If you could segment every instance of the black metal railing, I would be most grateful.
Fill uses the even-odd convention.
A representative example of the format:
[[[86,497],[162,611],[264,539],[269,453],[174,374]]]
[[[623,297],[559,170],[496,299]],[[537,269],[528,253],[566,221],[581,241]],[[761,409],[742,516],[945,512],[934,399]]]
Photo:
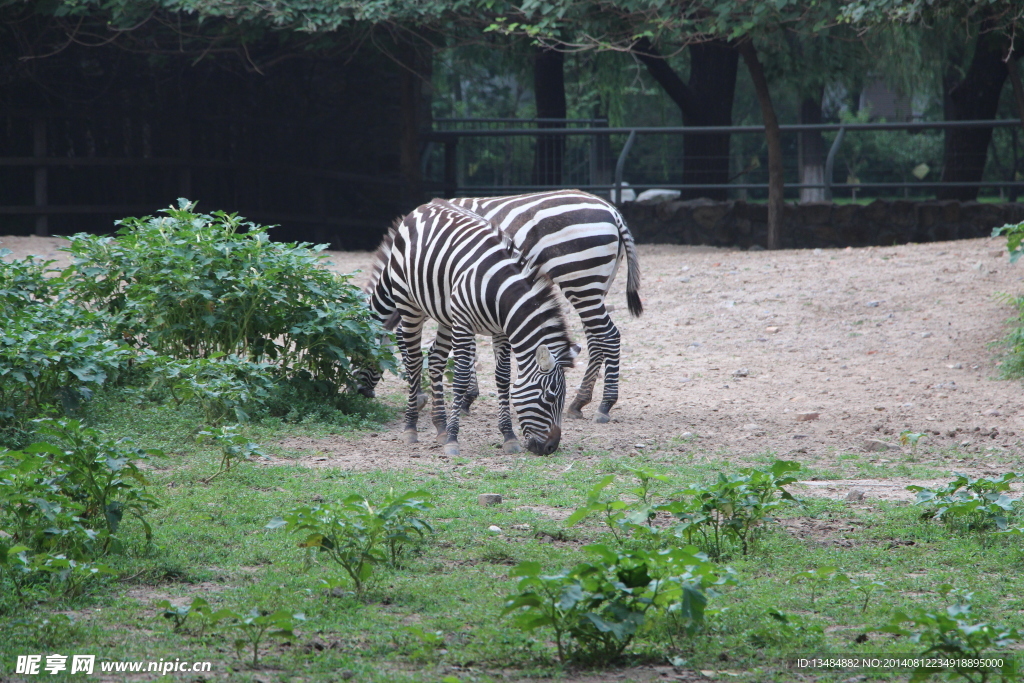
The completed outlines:
[[[565,120],[562,128],[540,127],[535,120],[485,119],[476,127],[467,119],[437,121],[438,129],[429,134],[423,157],[423,175],[428,192],[446,196],[503,194],[549,189],[553,186],[576,187],[619,199],[627,186],[633,191],[656,189],[729,192],[731,196],[758,198],[767,195],[767,156],[763,126],[701,127],[608,127],[604,120]],[[928,199],[940,188],[976,187],[1014,197],[1024,191],[1024,151],[1018,143],[1021,121],[1009,119],[985,121],[892,122],[784,125],[781,129],[785,153],[784,178],[788,194],[807,189],[822,190],[826,200],[844,192],[855,198],[858,193]],[[944,130],[956,128],[993,128],[995,134],[1010,136],[1000,144],[1010,151],[995,168],[991,158],[981,182],[943,182],[940,178]],[[683,136],[729,135],[728,182],[682,182]],[[797,151],[800,133],[820,133],[828,147],[821,182],[801,182]],[[536,183],[540,141],[552,138],[562,140],[560,168],[548,171],[548,177],[557,176],[555,182]],[[836,181],[845,168],[846,181]],[[891,136],[879,141],[878,136],[887,133]]]

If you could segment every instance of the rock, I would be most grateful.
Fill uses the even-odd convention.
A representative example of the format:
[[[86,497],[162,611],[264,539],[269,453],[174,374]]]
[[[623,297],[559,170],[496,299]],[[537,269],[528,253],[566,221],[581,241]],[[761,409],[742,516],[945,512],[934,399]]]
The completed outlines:
[[[984,412],[984,415],[987,416],[993,417],[997,417],[1001,415],[1000,411],[996,409],[989,409]]]
[[[780,327],[776,326],[770,326],[765,328],[765,332],[770,334],[774,334],[779,332],[780,331]]]
[[[501,494],[491,493],[487,493],[478,495],[478,503],[482,506],[494,506],[502,503],[502,498]]]
[[[644,191],[637,195],[634,201],[639,204],[658,204],[678,199],[681,194],[680,190],[658,189],[650,189]],[[624,196],[627,193],[623,192]]]
[[[821,413],[812,411],[806,412],[799,412],[795,414],[795,419],[798,421],[811,421],[819,419]]]
[[[488,531],[495,534],[501,534],[503,530],[499,527],[495,525],[491,525],[488,527]]]
[[[933,336],[931,332],[925,332],[921,334],[922,339],[923,338],[929,338]]]
[[[868,307],[877,307],[879,306],[881,302],[879,301],[870,301],[865,304]]]
[[[890,450],[893,446],[883,441],[876,439],[866,439],[862,444],[863,451],[872,452],[882,452]]]
[[[750,374],[747,368],[741,368],[732,372],[732,376],[737,377],[746,377]]]
[[[750,431],[755,431],[759,429],[760,429],[759,425],[752,423],[751,424],[747,424],[742,427],[743,430]]]
[[[693,436],[693,433],[688,431],[681,434],[680,433],[680,438],[685,439],[689,438]]]
[[[853,488],[848,493],[845,499],[846,501],[855,502],[863,500],[865,496],[865,492],[861,489]]]

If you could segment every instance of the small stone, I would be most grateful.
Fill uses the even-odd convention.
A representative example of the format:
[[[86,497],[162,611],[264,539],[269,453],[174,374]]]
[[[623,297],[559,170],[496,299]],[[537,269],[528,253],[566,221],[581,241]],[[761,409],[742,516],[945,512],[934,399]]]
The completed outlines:
[[[511,526],[512,529],[517,530],[523,531],[527,531],[531,530],[531,526],[528,524],[516,524]]]
[[[888,451],[890,447],[889,443],[876,439],[866,439],[862,445],[863,450],[870,452],[881,452]]]
[[[870,301],[865,304],[868,307],[877,307],[879,306],[881,302],[879,301]]]
[[[932,336],[933,336],[931,332],[925,332],[921,334],[922,339],[923,338],[929,338]]]
[[[742,429],[748,431],[756,431],[756,430],[760,429],[759,425],[752,423],[743,426]]]
[[[808,411],[806,412],[799,412],[795,414],[795,419],[798,421],[811,421],[819,419],[821,413],[813,411]]]
[[[1000,411],[996,409],[989,409],[984,412],[984,415],[987,416],[993,417],[997,417],[1001,415]]]
[[[950,369],[963,369],[963,364],[961,363],[954,363],[956,364],[951,364],[946,366]]]
[[[685,439],[689,438],[693,436],[693,432],[683,432],[680,436],[680,438]]]
[[[990,256],[994,258],[999,258],[1003,256],[1007,252],[1003,250],[995,250],[990,252]]]
[[[636,444],[635,443],[634,448],[641,449],[647,448],[645,444]]]
[[[487,530],[495,534],[501,534],[503,530],[499,527],[495,525],[490,525]]]
[[[776,326],[769,326],[765,328],[765,332],[770,334],[774,334],[779,332],[780,331],[780,327]]]
[[[862,489],[852,488],[848,493],[845,499],[846,501],[855,502],[864,500],[865,493]]]
[[[492,506],[502,504],[502,498],[501,494],[491,493],[486,493],[484,494],[479,494],[478,499],[479,506]]]
[[[750,374],[747,368],[741,368],[732,372],[732,376],[737,377],[746,377]]]
[[[691,278],[687,276],[683,276],[683,277],[678,278],[678,281],[682,283],[689,283],[691,280]]]
[[[875,405],[874,410],[879,411],[884,411],[886,410],[885,406],[876,406]]]

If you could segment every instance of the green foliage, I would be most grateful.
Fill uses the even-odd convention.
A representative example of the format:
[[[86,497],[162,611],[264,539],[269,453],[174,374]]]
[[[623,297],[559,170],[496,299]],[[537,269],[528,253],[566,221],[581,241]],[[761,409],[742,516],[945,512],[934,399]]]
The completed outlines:
[[[213,475],[204,480],[207,484],[221,474],[229,470],[237,460],[249,460],[254,456],[267,457],[261,450],[258,444],[252,442],[243,435],[237,433],[237,428],[233,425],[202,431],[198,433],[197,440],[201,442],[211,441],[221,448],[222,456],[220,469]]]
[[[905,445],[910,445],[912,449],[912,452],[915,452],[920,439],[929,436],[925,433],[917,433],[907,429],[900,433],[900,442]]]
[[[972,593],[953,591],[947,583],[938,589],[944,597],[953,592],[956,602],[942,611],[917,608],[910,612],[896,611],[887,624],[876,630],[883,632],[908,637],[914,642],[925,646],[919,657],[931,659],[930,666],[916,668],[911,678],[912,682],[924,681],[941,672],[948,671],[965,681],[1018,681],[1020,674],[1015,656],[993,657],[992,648],[1006,648],[1021,640],[1017,630],[972,620]],[[986,666],[985,661],[993,658],[1002,660],[1002,666]]]
[[[252,651],[252,667],[258,667],[259,647],[264,637],[295,638],[294,630],[298,622],[305,621],[305,616],[302,612],[290,613],[285,610],[278,610],[271,613],[254,608],[245,614],[226,609],[219,610],[209,615],[209,620],[213,627],[223,621],[226,629],[235,631],[239,634],[234,643],[237,655],[241,660],[242,652],[248,646]]]
[[[949,527],[969,531],[985,532],[994,528],[1006,531],[1010,519],[1020,504],[1007,495],[1011,490],[1011,482],[1021,479],[1021,475],[1010,472],[996,478],[974,478],[955,472],[956,479],[941,488],[935,490],[915,485],[906,488],[917,493],[915,504],[926,508],[922,517],[945,523]]]
[[[427,521],[418,516],[432,507],[429,493],[419,490],[388,499],[379,508],[375,507],[363,496],[353,495],[336,504],[327,503],[315,506],[305,506],[294,508],[282,516],[272,519],[266,526],[271,529],[284,528],[291,532],[307,532],[305,538],[298,543],[299,547],[318,550],[325,553],[341,566],[351,581],[357,593],[361,593],[366,583],[371,577],[375,565],[386,564],[392,567],[399,567],[409,544],[434,531]]]
[[[606,476],[595,485],[588,494],[586,506],[576,510],[565,522],[571,526],[596,513],[603,515],[605,523],[619,542],[628,536],[660,544],[681,542],[698,546],[714,559],[722,557],[730,543],[737,543],[743,555],[747,555],[767,520],[781,507],[796,500],[783,487],[797,481],[792,473],[800,469],[798,462],[776,461],[768,471],[748,467],[731,476],[720,472],[715,483],[707,486],[694,484],[669,496],[666,501],[656,504],[650,499],[654,482],[668,480],[648,470],[627,468],[638,478],[639,486],[629,491],[638,499],[639,505],[628,503],[604,491],[615,480],[613,475]],[[658,513],[668,513],[679,521],[667,529],[658,527],[653,523]]]
[[[517,593],[507,599],[502,615],[513,615],[512,623],[521,630],[532,631],[544,626],[553,629],[559,658],[563,662],[576,662],[595,665],[609,664],[620,656],[648,621],[654,616],[672,621],[679,632],[692,635],[703,627],[708,597],[714,594],[713,588],[736,584],[730,570],[721,570],[694,547],[668,549],[650,552],[640,551],[627,552],[615,550],[604,545],[589,545],[582,549],[594,559],[553,574],[546,574],[539,562],[521,562],[509,574],[519,578]]]
[[[72,304],[49,268],[52,261],[41,262],[30,259],[9,261],[0,260],[0,397],[0,432],[9,434],[7,442],[18,441],[17,435],[31,418],[58,411],[75,412],[82,400],[89,398],[94,390],[127,369],[134,354],[125,344],[110,340],[104,332],[107,322],[104,316]]]
[[[189,616],[196,615],[200,619],[207,621],[212,612],[208,603],[203,597],[195,597],[189,605],[175,606],[168,600],[164,600],[158,601],[155,605],[160,612],[160,616],[168,620],[172,620],[174,624],[173,628],[176,632],[181,630],[184,626]]]
[[[267,227],[247,222],[235,215],[217,211],[212,215],[194,213],[195,204],[179,199],[179,208],[164,209],[164,216],[122,219],[116,238],[76,234],[68,248],[75,260],[62,276],[79,302],[110,315],[112,336],[175,358],[227,359],[233,356],[255,363],[273,363],[284,377],[305,375],[333,392],[350,382],[350,359],[361,367],[375,365],[390,369],[394,362],[387,348],[378,342],[385,332],[373,318],[360,291],[343,277],[322,268],[321,247],[271,242]]]
[[[144,516],[159,504],[145,489],[147,482],[135,461],[162,454],[158,451],[135,448],[126,441],[109,439],[96,430],[84,427],[76,420],[42,420],[37,423],[38,432],[52,439],[53,443],[39,442],[21,451],[0,451],[0,516],[13,541],[34,552],[66,552],[76,561],[85,561],[111,552],[120,553],[126,549],[118,533],[125,513],[136,518],[142,526],[148,543],[152,541],[152,528]]]
[[[152,381],[151,389],[161,385],[168,390],[175,403],[180,406],[190,401],[198,402],[208,423],[216,425],[228,418],[248,423],[252,411],[262,408],[272,397],[276,387],[275,378],[276,370],[274,364],[249,361],[233,354],[225,356],[217,353],[210,358],[184,359],[180,360],[165,356],[153,356],[147,360],[145,367],[151,369]]]
[[[1002,235],[1007,235],[1007,248],[1011,263],[1016,263],[1024,252],[1024,247],[1022,247],[1022,240],[1024,240],[1024,222],[1016,224],[1007,224],[993,229],[991,236],[996,237]]]

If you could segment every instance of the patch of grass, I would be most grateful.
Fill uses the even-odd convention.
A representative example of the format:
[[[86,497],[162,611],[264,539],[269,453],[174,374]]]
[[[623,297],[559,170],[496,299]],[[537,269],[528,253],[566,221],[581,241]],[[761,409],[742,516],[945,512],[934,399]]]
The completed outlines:
[[[538,562],[546,573],[588,561],[582,545],[615,541],[602,522],[589,520],[571,529],[542,511],[570,513],[585,503],[587,492],[606,474],[618,475],[608,490],[626,501],[635,501],[636,480],[623,466],[656,472],[655,494],[715,481],[719,472],[734,473],[740,468],[729,455],[697,462],[663,451],[624,459],[602,449],[518,459],[501,472],[474,462],[430,476],[415,470],[354,472],[241,462],[206,484],[221,458],[220,448],[194,440],[202,421],[198,409],[169,410],[126,390],[103,390],[84,413],[93,426],[168,453],[145,472],[160,505],[147,515],[154,529],[154,546],[145,554],[113,556],[109,563],[121,579],[99,583],[74,598],[42,598],[25,611],[0,591],[0,649],[7,658],[56,648],[96,654],[99,660],[185,659],[214,662],[214,676],[247,678],[262,671],[314,681],[334,681],[346,670],[360,681],[382,682],[440,680],[459,666],[459,679],[499,680],[503,671],[514,677],[565,677],[570,672],[558,663],[550,630],[520,632],[498,616],[517,583],[508,573],[519,562]],[[727,558],[740,583],[711,599],[704,630],[683,638],[668,621],[651,617],[611,669],[630,662],[664,662],[670,657],[687,660],[686,669],[749,671],[753,681],[791,681],[787,660],[802,654],[919,653],[913,642],[876,632],[897,611],[945,608],[938,586],[946,582],[974,592],[973,618],[1024,628],[1024,552],[1012,537],[992,538],[984,547],[974,535],[950,535],[938,524],[921,521],[913,505],[880,501],[867,508],[835,500],[807,499],[804,506],[779,509],[778,517],[811,521],[804,535],[770,521],[747,556],[735,552]],[[375,501],[418,488],[428,492],[435,507],[423,516],[436,530],[430,543],[411,547],[399,568],[382,566],[361,595],[326,587],[341,576],[336,564],[296,549],[296,536],[264,528],[271,519],[297,507],[337,502],[355,494]],[[233,632],[199,629],[188,623],[177,632],[155,605],[163,600],[185,605],[200,596],[214,610],[304,613],[292,639],[268,638],[236,655]],[[275,442],[291,434],[320,435],[356,427],[316,417],[295,422],[267,418],[237,427],[240,433],[273,454]],[[859,582],[884,581],[889,592],[868,599],[851,584],[829,581],[818,589],[812,606],[807,585],[785,583],[793,574],[832,566]],[[947,474],[942,467],[907,463],[877,465],[856,454],[836,454],[858,476],[935,478]],[[125,530],[125,545],[144,545],[143,531],[134,525]],[[477,495],[502,492],[503,504],[481,508]],[[800,476],[836,477],[829,462]],[[823,672],[819,681],[843,681],[856,673]],[[25,613],[57,620],[45,625],[24,623]],[[582,456],[595,459],[585,467],[576,462]]]

